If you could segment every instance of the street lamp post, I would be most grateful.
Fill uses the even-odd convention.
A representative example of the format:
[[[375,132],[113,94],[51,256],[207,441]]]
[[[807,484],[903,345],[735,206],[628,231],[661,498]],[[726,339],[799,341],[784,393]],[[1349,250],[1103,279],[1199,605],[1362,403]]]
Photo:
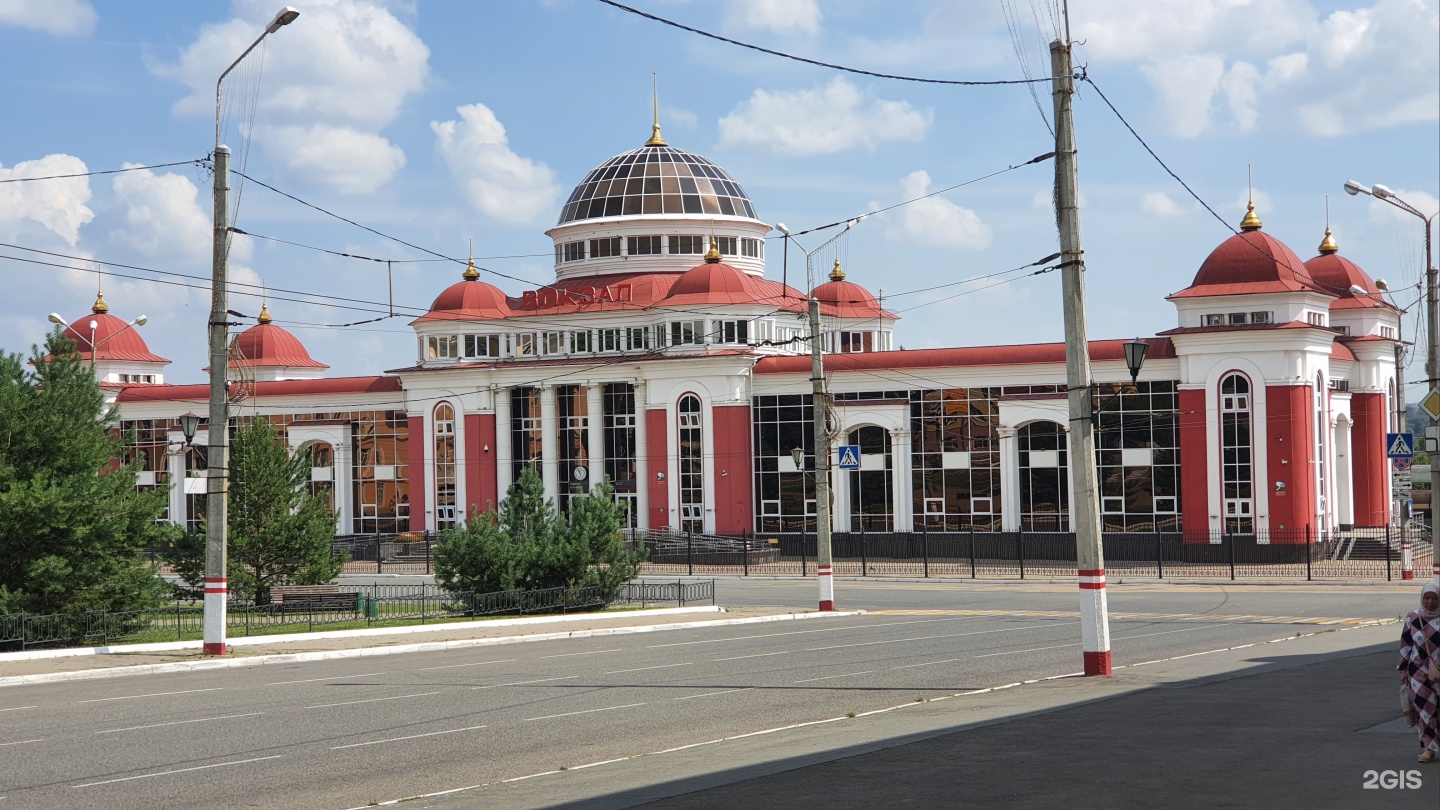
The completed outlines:
[[[287,5],[279,11],[261,34],[220,75],[216,84],[216,114],[213,193],[214,205],[212,271],[212,299],[208,330],[210,357],[210,377],[206,535],[203,650],[206,655],[224,655],[226,651],[226,615],[228,592],[227,570],[228,472],[228,280],[229,219],[228,206],[230,150],[221,144],[222,87],[226,76],[268,36],[296,19],[300,12]]]
[[[812,255],[842,237],[861,220],[863,216],[848,222],[842,231],[812,251],[807,250],[797,242],[797,247],[805,254],[807,262],[808,309],[812,363],[812,400],[817,522],[817,576],[819,583],[819,611],[831,611],[835,610],[831,537],[832,533],[829,496],[830,446],[828,427],[829,412],[824,373],[822,335],[819,302],[814,296],[814,281],[811,266]],[[785,225],[781,223],[775,227],[785,235],[788,256],[788,244],[793,238]]]
[[[1440,330],[1436,327],[1440,318],[1440,295],[1437,291],[1437,270],[1432,257],[1432,227],[1438,213],[1427,216],[1410,204],[1399,197],[1389,187],[1379,184],[1368,187],[1350,179],[1344,185],[1345,192],[1352,196],[1363,194],[1374,197],[1418,218],[1424,225],[1424,237],[1426,284],[1426,314],[1427,342],[1426,378],[1427,394],[1440,383]],[[1437,496],[1440,492],[1440,465],[1432,458],[1430,465],[1430,532],[1433,539],[1437,506]],[[1436,559],[1434,572],[1440,582],[1440,558]],[[1431,419],[1432,434],[1440,420]],[[1403,432],[1403,421],[1397,426]]]

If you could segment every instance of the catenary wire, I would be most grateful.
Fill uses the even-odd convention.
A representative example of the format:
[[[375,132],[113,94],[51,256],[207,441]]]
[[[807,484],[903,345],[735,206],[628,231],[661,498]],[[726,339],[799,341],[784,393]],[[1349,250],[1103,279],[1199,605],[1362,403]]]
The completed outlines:
[[[52,180],[96,176],[122,173],[126,172],[164,168],[188,165],[207,166],[206,160],[200,159],[192,160],[150,165],[140,165],[116,169],[54,175],[0,179],[0,184]]]

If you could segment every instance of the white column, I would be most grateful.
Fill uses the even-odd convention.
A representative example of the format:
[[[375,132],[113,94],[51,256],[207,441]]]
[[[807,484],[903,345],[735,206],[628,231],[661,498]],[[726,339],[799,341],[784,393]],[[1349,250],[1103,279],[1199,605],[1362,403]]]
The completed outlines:
[[[185,522],[185,501],[184,484],[186,472],[186,455],[190,449],[184,445],[184,435],[176,433],[168,436],[167,440],[173,449],[177,440],[181,446],[167,457],[167,477],[169,486],[168,495],[168,517],[170,523],[183,526]]]
[[[339,441],[332,444],[332,456],[334,460],[332,475],[332,491],[338,527],[341,533],[350,533],[354,531],[353,518],[353,475],[351,445],[350,441]]]
[[[1333,433],[1334,461],[1332,467],[1334,471],[1332,478],[1335,491],[1335,503],[1333,508],[1335,515],[1335,522],[1341,525],[1351,525],[1355,524],[1352,466],[1352,426],[1350,422],[1342,420],[1336,423]]]
[[[832,480],[831,494],[833,495],[834,507],[831,511],[833,532],[852,532],[853,520],[858,517],[858,509],[860,505],[852,496],[851,471],[838,469],[838,447],[832,447]]]
[[[1075,496],[1074,481],[1075,477],[1072,473],[1075,459],[1073,441],[1077,438],[1075,433],[1062,424],[1061,428],[1065,435],[1067,454],[1067,462],[1065,467],[1067,484],[1067,497],[1066,524],[1064,530],[1072,532],[1076,531],[1074,516],[1075,512]],[[1095,508],[1098,514],[1100,507],[1099,492],[1097,489]],[[1097,484],[1101,483],[1097,476]]]
[[[647,388],[645,380],[637,380],[634,384],[634,396],[636,423],[636,491],[637,527],[641,529],[649,529],[649,491],[651,472],[648,462],[647,419]]]
[[[495,451],[497,498],[503,499],[512,483],[512,471],[513,453],[511,441],[512,437],[511,390],[508,386],[492,389],[492,400],[495,417],[496,434],[495,441]]]
[[[1018,450],[1017,428],[1002,426],[996,429],[999,436],[1002,524],[1002,530],[1009,532],[1018,531],[1020,527],[1020,480]]]
[[[911,433],[908,429],[890,429],[892,461],[892,511],[894,519],[894,530],[898,532],[909,532],[914,530],[914,487],[912,465]]]
[[[556,388],[550,385],[546,385],[540,388],[541,404],[541,419],[542,475],[545,497],[551,499],[557,498],[559,489],[558,442],[558,432]]]
[[[588,483],[591,488],[604,481],[605,469],[604,421],[603,404],[603,386],[592,382],[586,385],[587,399],[587,425]]]

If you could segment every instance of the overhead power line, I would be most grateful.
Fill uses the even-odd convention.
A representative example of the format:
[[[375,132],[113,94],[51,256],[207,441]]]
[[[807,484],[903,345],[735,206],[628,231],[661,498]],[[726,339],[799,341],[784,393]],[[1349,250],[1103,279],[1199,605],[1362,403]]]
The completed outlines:
[[[30,182],[115,174],[134,171],[164,168],[187,165],[194,165],[203,166],[207,165],[205,161],[197,159],[162,164],[135,166],[117,169],[33,177],[27,177],[9,178],[0,180],[0,184],[7,183]]]
[[[611,0],[598,0],[602,3],[632,14],[679,29],[722,42],[763,53],[824,68],[879,78],[920,83],[957,86],[1019,85],[1043,82],[1049,82],[1051,78],[996,80],[958,80],[925,78],[883,73],[823,62],[724,37],[714,33],[682,24]]]

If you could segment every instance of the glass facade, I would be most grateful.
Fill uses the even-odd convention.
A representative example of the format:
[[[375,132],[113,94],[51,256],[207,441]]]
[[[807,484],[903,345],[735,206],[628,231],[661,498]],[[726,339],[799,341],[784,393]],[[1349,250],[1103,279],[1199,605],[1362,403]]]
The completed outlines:
[[[893,464],[890,432],[877,426],[865,426],[849,432],[846,443],[860,447],[862,468],[846,473],[850,502],[850,527],[852,531],[887,532],[894,530],[893,507]]]
[[[121,457],[123,463],[139,462],[137,473],[137,490],[168,489],[170,485],[168,467],[169,445],[168,435],[171,430],[180,431],[178,420],[124,420],[119,424],[123,443]],[[167,502],[166,510],[159,519],[159,523],[169,521],[169,508]]]
[[[564,385],[555,387],[557,403],[559,467],[559,490],[556,507],[563,512],[568,509],[569,498],[573,495],[583,494],[589,490],[589,475],[600,472],[589,468],[588,409],[588,387],[576,385]]]
[[[815,488],[811,470],[814,466],[813,419],[812,397],[808,395],[755,396],[752,400],[753,470],[756,509],[755,526],[757,532],[814,532],[816,527]],[[802,465],[798,469],[791,457],[794,448],[802,450]]]
[[[589,173],[575,188],[562,209],[558,224],[603,217],[645,214],[702,214],[757,218],[754,207],[742,187],[725,171],[705,157],[667,146],[640,148],[611,158]]]
[[[436,529],[443,529],[456,525],[458,521],[455,414],[452,405],[443,402],[437,405],[433,413],[433,426],[432,459],[434,487],[434,512]]]
[[[1180,527],[1180,481],[1178,415],[1178,397],[1175,381],[1146,382],[1100,385],[1095,395],[1099,418],[1096,435],[1097,461],[1101,492],[1102,524],[1105,531],[1178,531]]]
[[[1020,480],[1020,525],[1022,531],[1055,532],[1068,531],[1068,486],[1067,434],[1061,424],[1055,422],[1039,421],[1022,426],[1017,432]]]
[[[616,500],[628,509],[628,526],[637,527],[638,515],[637,488],[637,418],[634,386],[626,383],[605,384],[603,389],[605,475],[613,485]]]
[[[1254,531],[1252,445],[1250,382],[1244,375],[1232,373],[1222,379],[1220,390],[1221,411],[1220,415],[1223,516],[1223,528],[1226,533],[1250,533]]]
[[[703,486],[704,472],[703,429],[703,415],[701,400],[693,394],[686,394],[679,400],[677,409],[678,439],[680,526],[681,531],[700,533],[704,530],[705,503]]]
[[[938,531],[999,531],[1001,527],[1001,487],[998,401],[1003,388],[961,388],[907,392],[911,413],[914,524],[919,529]]]
[[[511,389],[512,481],[518,482],[522,471],[527,467],[542,475],[542,446],[540,389],[533,387],[517,387]]]

